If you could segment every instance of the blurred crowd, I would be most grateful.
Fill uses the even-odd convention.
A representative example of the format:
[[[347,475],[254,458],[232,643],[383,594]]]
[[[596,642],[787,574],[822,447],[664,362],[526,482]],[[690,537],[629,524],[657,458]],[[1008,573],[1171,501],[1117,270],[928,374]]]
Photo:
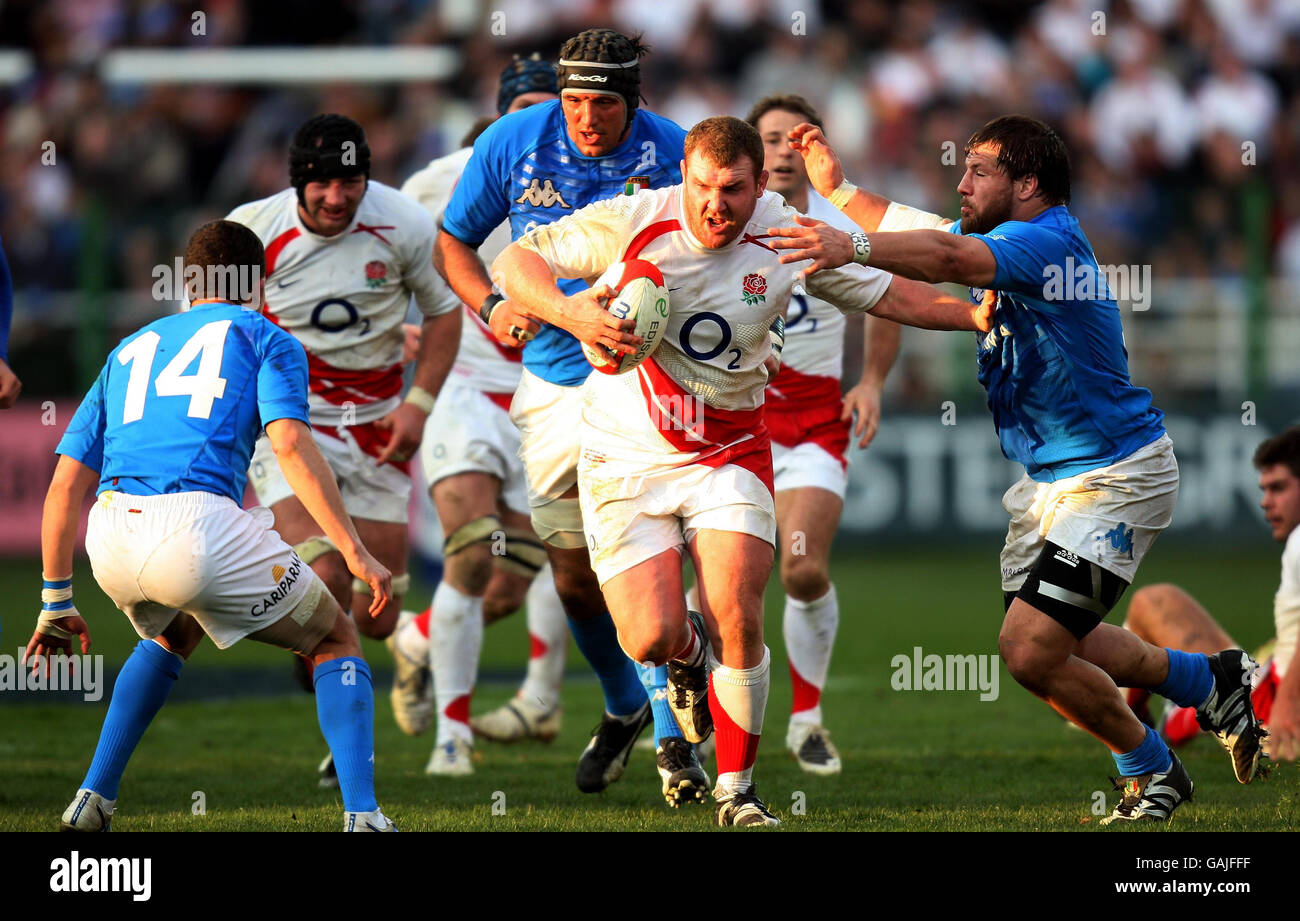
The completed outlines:
[[[708,114],[743,114],[766,92],[800,92],[818,107],[854,181],[900,200],[952,214],[965,139],[986,119],[1013,111],[1041,116],[1062,131],[1074,159],[1074,208],[1103,263],[1153,265],[1155,277],[1238,278],[1251,271],[1300,281],[1300,33],[1300,0],[1004,0],[978,3],[886,0],[210,0],[186,3],[139,0],[0,0],[0,50],[26,50],[35,60],[31,77],[0,88],[0,231],[24,305],[39,306],[41,292],[79,289],[90,273],[110,288],[148,289],[153,265],[171,261],[196,222],[287,187],[287,139],[299,122],[319,111],[344,111],[364,124],[373,150],[373,178],[396,186],[433,157],[454,150],[474,116],[494,111],[496,76],[512,52],[540,51],[553,59],[563,38],[595,24],[643,34],[653,51],[643,66],[646,104],[687,127]],[[441,83],[275,87],[108,85],[98,67],[105,52],[119,47],[445,45],[461,55],[456,76]],[[194,35],[194,10],[205,12],[203,33]]]

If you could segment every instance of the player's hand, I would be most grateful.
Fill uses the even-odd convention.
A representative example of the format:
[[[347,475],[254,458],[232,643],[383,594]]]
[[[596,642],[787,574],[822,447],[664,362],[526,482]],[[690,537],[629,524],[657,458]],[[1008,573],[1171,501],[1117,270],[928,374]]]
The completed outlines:
[[[860,381],[844,395],[841,421],[847,423],[853,420],[855,413],[857,418],[853,431],[853,436],[860,439],[858,446],[861,450],[866,448],[876,435],[881,416],[881,395],[879,387],[866,381]]]
[[[984,333],[990,332],[994,325],[994,315],[997,304],[997,292],[991,289],[986,289],[980,304],[974,306],[973,313],[975,325],[979,332]]]
[[[390,460],[401,463],[410,460],[419,448],[427,416],[420,408],[404,401],[400,406],[376,422],[378,428],[391,430],[390,439],[376,460],[376,467]]]
[[[801,123],[788,133],[790,147],[802,155],[810,182],[816,191],[825,198],[844,182],[844,174],[838,157],[828,144],[821,129],[809,123]]]
[[[0,409],[6,409],[12,407],[16,401],[22,388],[21,382],[5,361],[0,360]]]
[[[497,341],[504,346],[512,348],[520,348],[534,337],[540,328],[540,324],[519,305],[507,299],[500,301],[492,311],[490,328]]]
[[[800,272],[800,277],[805,277],[817,271],[838,267],[853,262],[854,246],[849,235],[823,222],[797,214],[795,219],[798,226],[768,228],[767,235],[772,238],[768,244],[772,249],[789,251],[780,255],[780,263],[787,264],[811,259],[813,263]]]
[[[35,656],[42,656],[46,669],[46,675],[50,675],[49,666],[51,657],[72,652],[72,639],[56,637],[42,632],[38,625],[27,645],[23,657],[24,666]],[[74,607],[69,609],[69,613],[55,621],[54,625],[76,635],[80,642],[81,654],[87,654],[91,646],[91,638],[88,626]],[[33,673],[38,670],[38,663],[32,663]]]
[[[404,337],[401,363],[405,365],[410,363],[417,357],[420,345],[422,326],[403,322],[402,326]]]
[[[378,617],[392,597],[392,573],[363,547],[359,545],[352,558],[345,558],[349,572],[366,583],[371,589],[372,599],[368,611],[372,618]]]
[[[561,312],[565,319],[563,327],[586,345],[604,347],[619,355],[633,353],[643,340],[631,332],[635,327],[635,321],[629,318],[620,320],[609,313],[606,307],[607,301],[617,293],[611,286],[602,285],[597,288],[586,289],[566,298]]]
[[[769,354],[765,359],[763,364],[766,371],[768,381],[774,380],[780,369],[780,359],[774,354]]]

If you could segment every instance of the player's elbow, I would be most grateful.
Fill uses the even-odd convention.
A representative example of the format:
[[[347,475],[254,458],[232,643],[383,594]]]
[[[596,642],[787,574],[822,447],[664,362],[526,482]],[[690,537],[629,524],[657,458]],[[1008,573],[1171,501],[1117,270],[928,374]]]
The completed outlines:
[[[274,452],[278,458],[295,455],[299,452],[305,440],[310,438],[310,433],[306,425],[298,419],[279,419],[273,421],[266,426],[266,432]]]

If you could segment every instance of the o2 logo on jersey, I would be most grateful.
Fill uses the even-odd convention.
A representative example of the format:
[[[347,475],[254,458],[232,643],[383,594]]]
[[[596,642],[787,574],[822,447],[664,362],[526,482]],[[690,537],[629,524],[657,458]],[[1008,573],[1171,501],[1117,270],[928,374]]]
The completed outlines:
[[[742,349],[734,347],[729,348],[732,338],[732,331],[724,317],[712,312],[705,311],[693,315],[684,322],[679,333],[679,339],[682,350],[689,356],[698,361],[710,361],[727,351],[731,357],[726,366],[728,370],[740,370],[739,362],[742,355]],[[719,333],[717,343],[712,347],[704,350],[696,349],[692,343],[692,335],[699,325],[707,322],[717,326]]]
[[[311,325],[322,332],[332,334],[340,332],[360,322],[361,326],[357,334],[364,335],[370,328],[370,318],[361,318],[355,306],[348,300],[341,298],[329,298],[318,303],[311,313]]]

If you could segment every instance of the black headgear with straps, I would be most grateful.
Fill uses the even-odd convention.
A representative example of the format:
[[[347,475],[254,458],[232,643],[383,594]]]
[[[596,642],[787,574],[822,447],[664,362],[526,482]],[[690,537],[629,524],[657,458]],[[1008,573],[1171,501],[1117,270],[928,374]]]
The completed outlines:
[[[566,41],[561,49],[557,70],[559,89],[577,89],[603,92],[622,97],[626,105],[626,125],[630,124],[641,99],[639,58],[649,50],[638,38],[630,38],[609,29],[589,29]]]
[[[368,180],[371,167],[371,154],[362,127],[350,118],[336,114],[324,114],[315,116],[302,125],[295,134],[290,147],[289,164],[291,184],[297,192],[299,203],[305,207],[304,192],[307,183],[364,174]]]

